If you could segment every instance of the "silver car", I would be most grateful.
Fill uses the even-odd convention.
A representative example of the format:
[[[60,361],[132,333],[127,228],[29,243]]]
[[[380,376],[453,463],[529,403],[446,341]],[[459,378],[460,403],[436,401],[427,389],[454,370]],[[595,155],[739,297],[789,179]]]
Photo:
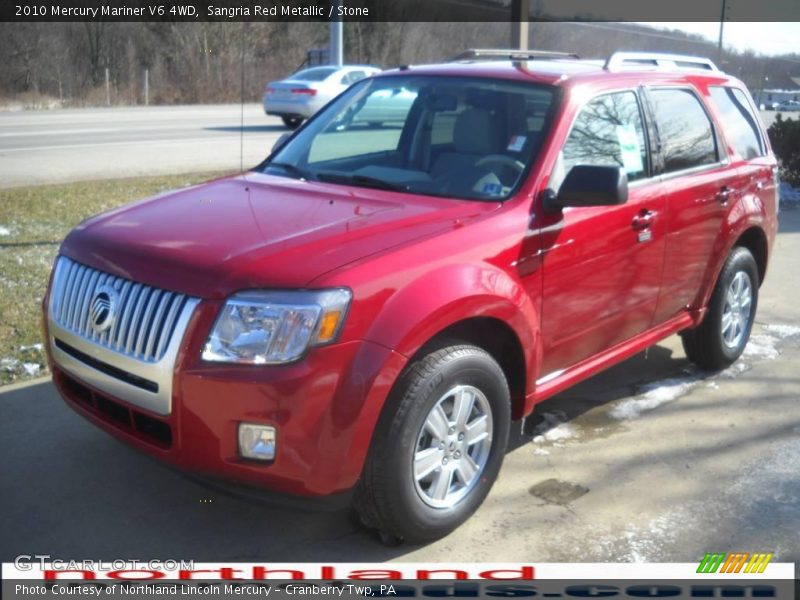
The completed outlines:
[[[280,116],[287,127],[294,129],[356,81],[380,72],[378,67],[360,65],[351,65],[347,66],[318,66],[299,71],[280,81],[269,82],[266,86],[263,101],[265,114]]]

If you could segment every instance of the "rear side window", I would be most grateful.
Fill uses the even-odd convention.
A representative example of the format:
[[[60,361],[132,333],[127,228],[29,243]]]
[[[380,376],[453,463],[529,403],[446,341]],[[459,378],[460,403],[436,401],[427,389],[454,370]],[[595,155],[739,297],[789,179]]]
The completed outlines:
[[[764,155],[764,151],[760,134],[755,118],[751,112],[744,92],[738,89],[726,87],[710,87],[710,94],[721,115],[725,134],[739,155],[746,160]]]
[[[649,91],[653,102],[654,116],[658,129],[664,161],[664,170],[668,173],[698,167],[717,162],[716,144],[712,126],[709,118],[697,97],[691,91],[679,89],[657,89]]]
[[[647,173],[647,150],[641,113],[636,94],[632,91],[605,94],[592,100],[584,107],[578,116],[562,150],[563,174],[568,173],[571,168],[577,165],[619,166],[623,168],[631,181],[645,177]]]

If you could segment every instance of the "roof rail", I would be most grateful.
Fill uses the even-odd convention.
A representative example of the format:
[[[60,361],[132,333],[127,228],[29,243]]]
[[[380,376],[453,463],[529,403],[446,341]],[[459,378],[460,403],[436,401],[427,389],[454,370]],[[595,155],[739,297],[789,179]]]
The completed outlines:
[[[581,58],[576,54],[570,53],[540,50],[491,49],[490,49],[469,49],[451,58],[450,62],[475,59],[504,60],[524,60],[547,59],[577,59]]]
[[[604,69],[611,71],[619,70],[630,67],[681,68],[689,68],[713,71],[720,71],[710,59],[687,55],[641,52],[615,52],[605,62]]]

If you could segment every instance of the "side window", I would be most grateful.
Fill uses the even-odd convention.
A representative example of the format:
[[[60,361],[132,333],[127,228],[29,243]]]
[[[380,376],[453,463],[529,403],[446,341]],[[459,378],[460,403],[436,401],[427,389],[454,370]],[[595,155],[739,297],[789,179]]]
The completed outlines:
[[[755,158],[764,154],[764,150],[758,126],[752,113],[745,95],[741,90],[727,87],[710,87],[711,96],[721,115],[725,133],[740,156],[745,159]]]
[[[679,171],[717,162],[717,150],[711,121],[696,96],[688,90],[676,89],[653,89],[650,93],[654,105],[655,121],[658,128],[662,151],[664,156],[664,172]]]
[[[563,148],[560,158],[562,172],[565,176],[573,166],[580,165],[613,165],[622,167],[631,181],[647,177],[647,150],[643,123],[639,104],[636,94],[630,91],[602,95],[589,102],[582,110],[578,116]]]
[[[350,83],[354,83],[364,78],[366,74],[362,71],[352,71],[350,74]]]

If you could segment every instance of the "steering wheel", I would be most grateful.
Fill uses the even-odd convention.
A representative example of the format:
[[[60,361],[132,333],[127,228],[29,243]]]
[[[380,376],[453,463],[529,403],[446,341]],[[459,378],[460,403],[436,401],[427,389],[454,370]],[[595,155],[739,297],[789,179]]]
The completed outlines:
[[[524,170],[525,166],[523,162],[501,154],[491,154],[480,159],[475,165],[477,167],[492,163],[501,164],[509,167],[517,171],[518,174]]]

